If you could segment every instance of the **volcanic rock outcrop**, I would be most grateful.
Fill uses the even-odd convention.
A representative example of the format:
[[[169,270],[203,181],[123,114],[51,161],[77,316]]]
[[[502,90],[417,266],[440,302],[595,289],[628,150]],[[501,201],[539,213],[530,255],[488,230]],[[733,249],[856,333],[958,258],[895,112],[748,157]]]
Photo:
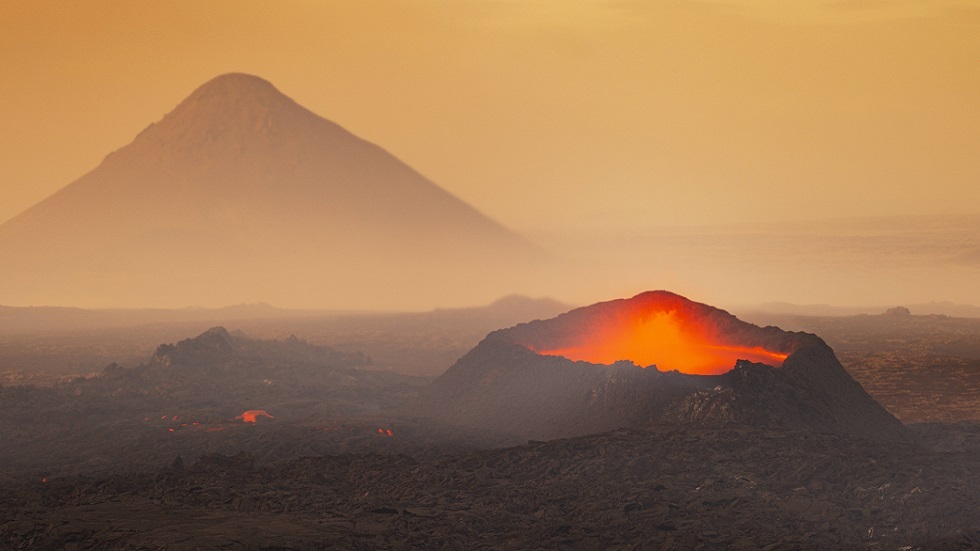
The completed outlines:
[[[658,422],[720,426],[731,424],[848,434],[873,438],[902,439],[906,428],[867,394],[844,370],[831,348],[817,336],[749,324],[724,311],[663,291],[655,291],[577,309],[548,320],[538,320],[493,332],[434,382],[422,405],[426,413],[454,423],[515,433],[527,438],[544,439],[594,433],[618,427]]]
[[[190,369],[208,369],[234,365],[239,368],[241,364],[250,362],[266,365],[314,365],[335,368],[354,368],[371,364],[371,359],[362,353],[343,353],[328,347],[312,345],[293,336],[283,340],[264,340],[250,338],[241,331],[229,332],[223,327],[214,327],[195,337],[182,340],[174,344],[163,344],[158,347],[149,363],[150,368],[160,367]]]
[[[536,247],[441,188],[381,148],[302,107],[260,77],[228,73],[205,83],[162,119],[146,128],[128,145],[108,155],[95,169],[21,214],[0,225],[0,303],[11,305],[134,306],[220,306],[247,301],[264,301],[285,306],[348,308],[415,308],[433,304],[470,303],[482,293],[487,300],[518,289],[517,278],[541,257]]]

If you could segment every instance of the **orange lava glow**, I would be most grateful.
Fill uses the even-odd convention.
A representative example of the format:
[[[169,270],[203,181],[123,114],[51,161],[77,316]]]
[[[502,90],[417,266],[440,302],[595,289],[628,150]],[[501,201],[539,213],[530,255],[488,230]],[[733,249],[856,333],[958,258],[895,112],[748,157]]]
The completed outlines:
[[[755,346],[743,346],[726,342],[717,335],[713,327],[679,309],[653,309],[632,313],[625,319],[582,335],[571,345],[543,350],[536,350],[539,354],[561,356],[573,360],[580,360],[600,364],[610,364],[624,359],[644,367],[655,365],[661,371],[677,371],[688,374],[715,375],[730,371],[739,359],[779,366],[788,355]]]
[[[237,417],[235,418],[241,420],[246,423],[257,423],[257,418],[261,416],[272,419],[274,417],[264,410],[247,410]]]

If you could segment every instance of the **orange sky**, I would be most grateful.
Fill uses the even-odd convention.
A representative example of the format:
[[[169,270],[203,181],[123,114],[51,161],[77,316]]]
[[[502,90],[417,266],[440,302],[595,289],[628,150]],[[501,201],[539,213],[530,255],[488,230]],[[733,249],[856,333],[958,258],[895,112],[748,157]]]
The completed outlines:
[[[258,74],[313,111],[388,149],[442,186],[517,230],[546,230],[595,220],[622,225],[726,222],[745,219],[779,220],[869,214],[980,212],[980,130],[980,6],[974,2],[726,0],[722,1],[536,0],[181,1],[155,2],[10,0],[0,13],[0,101],[5,115],[0,130],[0,220],[6,220],[96,166],[107,153],[124,145],[207,79],[230,70]]]

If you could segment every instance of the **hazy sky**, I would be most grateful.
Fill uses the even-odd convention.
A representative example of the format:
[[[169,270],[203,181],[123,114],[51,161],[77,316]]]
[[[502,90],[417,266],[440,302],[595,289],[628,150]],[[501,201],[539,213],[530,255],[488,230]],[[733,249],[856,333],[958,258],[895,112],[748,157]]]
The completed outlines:
[[[0,97],[0,221],[9,218],[90,170],[211,77],[231,70],[258,74],[315,112],[388,149],[440,185],[508,225],[522,230],[547,230],[572,224],[710,223],[743,220],[781,220],[869,214],[980,212],[980,4],[975,1],[813,0],[529,0],[169,1],[165,2],[5,0],[0,11]]]

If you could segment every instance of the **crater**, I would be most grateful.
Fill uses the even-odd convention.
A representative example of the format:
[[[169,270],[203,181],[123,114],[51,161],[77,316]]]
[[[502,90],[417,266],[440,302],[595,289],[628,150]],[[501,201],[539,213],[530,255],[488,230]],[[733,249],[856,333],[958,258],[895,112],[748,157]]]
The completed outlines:
[[[756,331],[746,330],[745,324],[734,325],[726,317],[734,317],[713,308],[686,300],[673,293],[659,291],[645,293],[626,301],[610,301],[591,308],[588,316],[579,316],[575,310],[557,318],[554,330],[523,331],[514,341],[540,355],[565,357],[570,360],[606,365],[627,361],[642,367],[694,375],[719,375],[731,371],[740,360],[780,367],[795,347],[791,344],[761,337]]]

